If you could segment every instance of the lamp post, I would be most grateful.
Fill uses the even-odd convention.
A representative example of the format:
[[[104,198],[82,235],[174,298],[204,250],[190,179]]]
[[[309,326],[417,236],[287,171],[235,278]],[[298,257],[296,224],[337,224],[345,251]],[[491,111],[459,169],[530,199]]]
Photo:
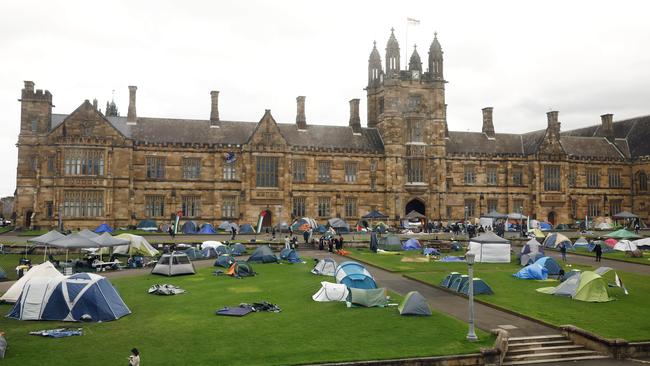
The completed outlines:
[[[464,209],[464,216],[463,229],[467,234],[467,228],[468,210],[468,206],[465,206]]]
[[[474,321],[474,300],[473,277],[473,266],[475,259],[475,254],[470,252],[466,254],[466,260],[468,267],[468,277],[469,285],[468,283],[469,311],[469,329],[466,338],[469,342],[474,342],[478,340],[478,338],[475,332]]]
[[[522,238],[524,236],[523,223],[523,206],[521,206],[519,207],[520,221],[520,230]]]

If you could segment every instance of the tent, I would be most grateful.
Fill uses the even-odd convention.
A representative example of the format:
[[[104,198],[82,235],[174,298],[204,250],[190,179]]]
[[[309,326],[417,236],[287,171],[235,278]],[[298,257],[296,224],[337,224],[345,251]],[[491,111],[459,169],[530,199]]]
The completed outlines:
[[[624,239],[638,239],[642,237],[632,232],[625,229],[621,229],[604,235],[605,238]]]
[[[531,235],[537,238],[544,238],[545,236],[543,232],[537,228],[535,228],[528,231],[529,235]]]
[[[546,222],[539,222],[539,229],[543,231],[553,230],[553,226],[550,223]]]
[[[158,230],[158,226],[155,221],[146,219],[148,220],[143,220],[138,223],[137,228],[137,229],[145,231],[156,231]]]
[[[612,224],[608,222],[600,222],[602,223],[598,223],[595,227],[597,229],[603,230],[607,230],[612,229]]]
[[[422,247],[420,243],[417,239],[411,238],[410,238],[402,245],[402,249],[405,250],[416,250],[421,248]]]
[[[216,247],[215,252],[216,250],[217,257],[218,255],[227,254],[231,255],[231,251],[229,247],[225,245],[221,245],[221,246]]]
[[[100,234],[106,232],[110,233],[114,231],[114,229],[109,226],[109,225],[105,223],[101,223],[94,231],[94,232]]]
[[[387,219],[388,217],[389,216],[385,215],[377,210],[372,210],[374,211],[371,211],[367,214],[363,216],[362,215],[362,219]]]
[[[498,236],[492,232],[485,232],[471,239],[468,246],[468,252],[475,254],[475,262],[480,263],[510,263],[510,242],[507,240]]]
[[[240,261],[235,261],[230,267],[226,273],[227,275],[238,278],[254,276],[257,274],[253,270],[251,265],[249,263]]]
[[[169,276],[188,274],[195,274],[196,272],[194,266],[188,256],[184,253],[175,251],[175,252],[163,254],[159,259],[151,273],[154,274],[159,274]]]
[[[65,237],[65,235],[55,230],[52,230],[44,234],[37,237],[33,238],[27,240],[28,242],[38,244],[45,245],[49,245],[51,242]]]
[[[520,254],[520,266],[524,266],[528,265],[531,258],[535,258],[538,253],[543,253],[543,246],[535,239],[533,238],[527,242],[522,248]]]
[[[562,244],[566,245],[566,249],[573,249],[573,245],[571,241],[565,236],[561,234],[557,233],[551,233],[544,239],[543,246],[547,248],[558,248]]]
[[[384,288],[373,288],[369,289],[355,288],[350,288],[348,296],[346,302],[348,307],[356,306],[371,307],[382,307],[386,306],[387,302],[386,291]]]
[[[201,250],[201,253],[204,258],[211,258],[218,257],[219,255],[214,247],[205,247],[205,248]]]
[[[429,255],[440,256],[441,254],[441,252],[436,248],[423,248],[422,253],[424,256]]]
[[[344,284],[351,288],[373,289],[377,287],[375,282],[372,276],[364,266],[356,262],[350,261],[346,261],[338,266],[335,272],[336,282]]]
[[[527,254],[522,256],[520,259],[520,265],[524,266],[529,265],[534,263],[541,258],[545,256],[543,252],[539,252],[531,256]]]
[[[459,242],[455,241],[454,240],[451,244],[451,250],[454,251],[461,251],[463,250],[462,246]]]
[[[212,248],[216,250],[217,247],[221,246],[225,245],[224,244],[218,241],[208,240],[210,241],[204,241],[200,246],[201,249],[210,248]]]
[[[605,245],[610,248],[614,248],[614,246],[619,242],[615,239],[611,238],[607,239],[604,242]]]
[[[246,254],[246,248],[243,244],[239,243],[234,243],[231,247],[231,254],[235,256],[238,256]]]
[[[548,287],[536,289],[538,292],[561,296],[568,296],[576,300],[590,302],[606,302],[614,300],[609,294],[607,282],[597,272],[587,271],[573,275],[556,287]]]
[[[229,232],[233,231],[232,230],[232,228],[235,228],[235,230],[239,230],[239,228],[237,224],[233,222],[223,221],[218,227],[219,230],[223,230]]]
[[[113,251],[114,254],[119,254],[128,255],[132,256],[139,255],[146,257],[152,257],[157,255],[159,251],[151,246],[144,237],[136,235],[130,234],[121,234],[114,237],[117,238],[129,240],[129,244],[127,245],[115,247]]]
[[[239,234],[254,234],[255,232],[251,224],[246,224],[248,223],[240,225]]]
[[[554,259],[550,257],[543,257],[539,259],[535,262],[535,263],[547,269],[547,273],[552,276],[560,274],[560,272],[562,268],[555,259]]]
[[[311,273],[319,275],[330,276],[334,276],[337,266],[337,264],[335,260],[331,258],[325,258],[320,260],[319,260],[311,271]]]
[[[25,284],[20,297],[7,317],[21,320],[91,321],[98,322],[115,320],[131,313],[131,312],[110,282],[104,277],[90,273],[79,273],[68,277],[50,278],[33,278]]]
[[[0,268],[0,280],[8,279],[7,278],[7,274],[5,270],[1,267]]]
[[[186,221],[181,227],[182,232],[185,234],[195,234],[198,232],[198,228],[196,223],[193,221]]]
[[[90,248],[97,247],[97,244],[88,237],[83,235],[79,232],[75,232],[71,234],[50,242],[49,245],[50,246],[66,249],[75,249]],[[96,234],[93,235],[97,236]]]
[[[120,246],[129,244],[129,240],[124,239],[111,236],[107,231],[97,237],[90,239],[96,246],[101,248],[112,247]]]
[[[314,230],[315,232],[320,233],[322,234],[327,232],[328,230],[326,226],[324,225],[318,225]]]
[[[461,292],[460,291],[464,285],[469,279],[468,275],[462,275],[457,277],[453,280],[448,288],[457,292]]]
[[[269,246],[265,245],[263,246],[259,246],[252,254],[247,261],[249,262],[268,263],[276,263],[280,261],[273,252]]]
[[[398,307],[399,315],[420,315],[429,316],[433,314],[426,300],[419,292],[415,291],[411,291],[405,296],[403,300]]]
[[[574,248],[586,248],[589,244],[588,240],[584,237],[580,237],[573,243]]]
[[[55,279],[64,277],[55,267],[51,262],[47,261],[44,263],[34,266],[29,270],[8,289],[0,299],[2,301],[10,303],[13,303],[17,301],[25,284],[32,279],[38,278],[41,279]]]
[[[449,288],[454,280],[458,277],[460,277],[460,273],[458,272],[451,272],[443,279],[440,285],[441,286],[447,288]]]
[[[522,268],[516,273],[513,276],[520,279],[547,280],[548,276],[548,270],[537,263],[533,263]]]
[[[617,243],[616,243],[613,249],[619,251],[635,251],[639,249],[635,243],[628,240],[621,240]]]
[[[200,234],[216,234],[217,232],[213,226],[209,223],[204,223],[198,232]]]
[[[387,235],[387,236],[379,238],[378,243],[378,249],[386,250],[391,251],[397,251],[402,250],[401,242],[398,236],[394,235]]]
[[[638,216],[630,212],[626,211],[622,211],[612,216],[613,219],[634,219],[638,218]]]
[[[298,254],[298,253],[295,249],[289,248],[283,248],[280,254],[280,259],[283,260],[293,263],[298,263],[302,261]]]
[[[276,225],[276,230],[282,233],[284,233],[289,232],[290,228],[289,224],[285,221],[282,221]]]
[[[520,212],[512,212],[508,214],[508,219],[513,220],[521,221],[524,220],[528,220],[528,217],[519,213]]]
[[[642,239],[639,239],[632,242],[640,249],[646,249],[650,248],[650,237]]]
[[[488,213],[480,216],[482,217],[496,219],[506,219],[510,216],[509,215],[500,213],[495,210],[493,210]]]
[[[236,261],[233,256],[227,254],[223,254],[223,255],[218,256],[214,263],[214,266],[218,266],[226,268],[229,268],[232,264],[236,262]]]
[[[183,251],[190,259],[191,260],[203,259],[204,258],[203,253],[199,250],[195,248],[191,247]]]
[[[332,218],[328,220],[328,226],[332,227],[338,233],[348,233],[350,230],[349,224],[345,221],[343,219],[337,218]]]
[[[474,278],[472,282],[473,282],[473,295],[487,294],[488,295],[493,294],[493,291],[485,281],[479,278]],[[458,292],[463,293],[461,294],[469,295],[469,281],[465,281],[463,285]]]
[[[319,302],[343,301],[347,301],[346,300],[349,294],[348,286],[341,284],[337,284],[323,281],[321,283],[321,287],[312,297],[313,300]]]
[[[87,229],[82,229],[82,230],[78,232],[78,234],[86,238],[93,239],[91,238],[95,238],[100,235],[96,233]]]
[[[291,226],[292,231],[296,232],[300,232],[309,231],[310,229],[314,229],[318,226],[317,222],[313,219],[308,217],[302,217],[304,218],[297,219]]]

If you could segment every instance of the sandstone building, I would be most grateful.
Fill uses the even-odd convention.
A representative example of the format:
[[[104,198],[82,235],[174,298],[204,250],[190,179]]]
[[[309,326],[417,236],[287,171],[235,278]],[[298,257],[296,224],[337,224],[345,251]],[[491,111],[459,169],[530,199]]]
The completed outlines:
[[[21,118],[15,203],[18,226],[54,227],[61,217],[66,227],[93,227],[103,222],[118,227],[132,225],[145,218],[167,222],[175,212],[199,222],[218,223],[223,220],[255,223],[261,211],[268,211],[264,224],[268,226],[303,216],[325,219],[338,216],[353,222],[373,208],[388,214],[392,223],[413,209],[433,220],[472,218],[494,209],[503,212],[521,212],[552,223],[569,223],[586,216],[605,216],[629,209],[647,220],[650,203],[647,176],[650,171],[650,116],[615,122],[611,114],[603,114],[601,125],[561,132],[558,112],[547,112],[547,129],[521,134],[496,133],[492,107],[482,109],[482,132],[460,132],[449,130],[446,111],[443,52],[436,36],[431,44],[424,65],[416,49],[403,69],[398,42],[391,30],[383,62],[376,45],[369,57],[367,95],[367,127],[362,127],[359,112],[359,99],[351,99],[349,125],[331,126],[311,124],[307,118],[304,95],[297,98],[296,123],[278,123],[267,109],[258,122],[227,121],[219,118],[218,91],[211,91],[211,114],[205,120],[192,120],[140,117],[136,111],[136,87],[131,85],[127,117],[120,117],[114,104],[108,105],[105,114],[87,100],[69,114],[52,114],[52,93],[34,89],[34,83],[26,80],[21,98]]]

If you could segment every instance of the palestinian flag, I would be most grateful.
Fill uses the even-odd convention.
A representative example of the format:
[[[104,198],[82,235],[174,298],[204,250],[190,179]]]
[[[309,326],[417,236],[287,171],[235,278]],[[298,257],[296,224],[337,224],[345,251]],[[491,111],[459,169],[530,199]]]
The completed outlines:
[[[625,294],[628,295],[630,295],[629,294],[622,281],[618,275],[619,274],[615,273],[615,284],[619,287],[623,289]]]

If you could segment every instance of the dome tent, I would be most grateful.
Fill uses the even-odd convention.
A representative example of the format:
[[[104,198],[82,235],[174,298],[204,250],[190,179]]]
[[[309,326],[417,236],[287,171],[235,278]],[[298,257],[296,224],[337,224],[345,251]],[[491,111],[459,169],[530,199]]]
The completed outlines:
[[[251,224],[246,223],[241,225],[239,230],[239,234],[254,234],[255,232]]]
[[[193,221],[186,221],[181,227],[182,232],[185,234],[195,234],[198,232],[198,228],[195,222]]]
[[[544,239],[543,246],[546,248],[559,248],[561,244],[565,245],[567,250],[571,250],[575,248],[573,248],[573,243],[565,236],[561,234],[557,233],[551,233]]]
[[[204,223],[206,224],[203,224],[198,232],[200,234],[216,234],[217,232],[213,226],[209,223]]]
[[[233,256],[227,254],[223,254],[219,256],[218,256],[214,263],[214,266],[225,267],[223,268],[228,268],[236,261]]]
[[[534,263],[536,264],[547,269],[547,273],[552,276],[554,275],[558,275],[562,269],[562,268],[556,260],[550,257],[543,257],[539,259]]]
[[[211,258],[218,257],[219,255],[214,247],[205,247],[205,248],[201,250],[201,253],[204,258]]]
[[[280,261],[273,252],[269,246],[265,245],[257,248],[249,258],[247,262],[270,263],[276,263]]]
[[[538,254],[543,254],[543,246],[534,238],[530,239],[522,248],[519,259],[521,266],[525,266],[529,264],[532,259],[537,257]]]
[[[394,235],[389,235],[378,239],[378,249],[380,249],[390,251],[398,251],[402,250],[401,242],[398,236]]]
[[[449,288],[453,282],[457,277],[460,277],[460,273],[458,272],[452,272],[449,274],[442,280],[441,285],[442,287]]]
[[[227,254],[231,254],[231,251],[229,247],[225,245],[224,245],[216,247],[216,251],[217,255]]]
[[[226,273],[227,275],[238,278],[254,276],[257,274],[253,270],[251,265],[249,263],[240,261],[235,261],[230,267]]]
[[[588,240],[584,237],[580,237],[573,243],[574,248],[587,248],[587,247],[589,244]]]
[[[104,277],[90,273],[81,273],[70,276],[59,278],[34,278],[26,283],[20,298],[7,316],[11,318],[22,320],[93,321],[97,322],[115,320],[131,313],[131,312],[110,282]]]
[[[335,272],[336,282],[339,283],[344,284],[351,288],[370,289],[375,289],[377,286],[372,275],[368,272],[366,268],[357,262],[347,261],[338,266]]]
[[[347,307],[359,306],[368,307],[383,307],[387,305],[386,288],[371,288],[367,289],[350,287],[348,296],[346,300]]]
[[[617,242],[613,248],[614,250],[619,251],[634,251],[638,250],[638,249],[637,245],[633,242],[624,239]]]
[[[479,278],[473,278],[473,291],[474,295],[485,294],[489,295],[494,293],[493,292],[489,285],[483,280]],[[457,292],[467,295],[469,295],[469,281],[465,281],[461,288]]]
[[[4,294],[0,299],[1,300],[10,303],[15,303],[20,296],[24,286],[28,282],[32,279],[36,278],[55,279],[59,279],[64,277],[55,267],[51,262],[47,261],[44,263],[34,266],[22,277],[13,284]]]
[[[287,248],[286,248],[281,251],[280,256],[281,259],[292,263],[298,263],[302,261],[297,252],[295,249]]]
[[[115,230],[107,224],[105,223],[101,223],[94,231],[94,232],[100,234],[106,232],[111,233]]]
[[[138,223],[137,228],[138,230],[149,231],[156,231],[158,230],[158,226],[154,220],[150,220],[146,219],[148,220],[142,220]]]
[[[113,249],[113,254],[120,254],[133,256],[136,255],[141,255],[147,257],[152,257],[157,255],[159,251],[151,246],[145,238],[141,236],[130,234],[124,234],[116,235],[115,238],[124,239],[130,242],[128,245],[118,246]]]
[[[449,289],[453,290],[457,292],[461,292],[460,291],[464,285],[469,279],[468,275],[461,275],[457,277],[450,283]]]
[[[243,244],[239,243],[236,243],[231,246],[231,254],[235,256],[238,256],[246,254],[246,248]]]
[[[532,263],[520,269],[517,273],[513,274],[514,277],[521,279],[546,280],[548,277],[548,270],[540,265],[536,263]]]
[[[225,221],[223,221],[218,227],[219,231],[220,230],[231,232],[233,227],[235,230],[239,230],[239,228],[237,224],[233,222]]]
[[[311,271],[313,274],[329,276],[334,276],[337,266],[337,264],[335,260],[331,258],[325,258],[318,261],[317,263]]]
[[[169,276],[188,274],[195,274],[196,272],[194,266],[186,253],[174,251],[176,252],[163,254],[158,261],[151,273]]]
[[[402,244],[402,249],[405,250],[416,250],[421,248],[422,247],[420,243],[417,239],[413,238],[411,238],[404,242],[403,246]]]
[[[609,294],[607,282],[598,273],[590,271],[583,271],[572,276],[556,287],[548,287],[536,289],[538,292],[560,296],[568,296],[575,300],[590,302],[606,302],[614,300]]]
[[[204,258],[203,253],[199,250],[193,247],[192,247],[182,251],[192,260],[202,259]]]
[[[399,315],[418,315],[429,316],[433,314],[426,300],[419,292],[415,291],[411,291],[406,295],[401,303],[398,307]]]
[[[319,302],[342,301],[346,301],[349,294],[349,290],[347,286],[343,284],[337,284],[323,281],[321,284],[321,289],[315,293],[312,297],[313,300]]]

